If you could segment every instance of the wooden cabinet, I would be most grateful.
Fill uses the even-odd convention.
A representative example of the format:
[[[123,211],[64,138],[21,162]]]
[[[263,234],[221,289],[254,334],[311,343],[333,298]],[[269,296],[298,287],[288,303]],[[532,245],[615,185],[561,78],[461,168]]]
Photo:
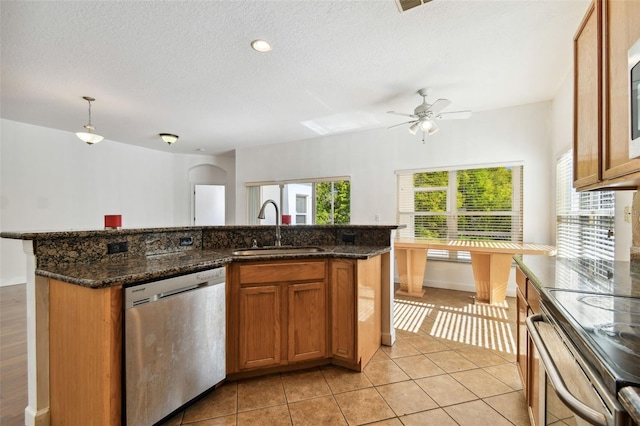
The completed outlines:
[[[517,321],[516,335],[517,345],[517,350],[516,363],[523,385],[523,391],[527,404],[530,418],[532,425],[537,426],[539,423],[539,357],[532,340],[527,330],[525,322],[527,317],[541,312],[540,305],[540,293],[533,283],[528,279],[521,269],[517,266],[516,270],[517,296],[516,301],[517,311],[516,315]]]
[[[122,351],[122,287],[113,287],[94,289],[50,279],[49,284],[49,358],[51,426],[62,425],[68,426],[79,425],[120,425],[122,412],[121,385]]]
[[[239,320],[240,333],[238,342],[239,346],[240,368],[244,369],[278,365],[281,361],[281,321],[280,317],[282,301],[280,285],[265,285],[263,286],[246,286],[239,289]]]
[[[326,357],[327,329],[327,287],[326,282],[303,283],[289,284],[288,289],[288,361],[293,362],[322,358]]]
[[[602,64],[601,45],[602,41],[601,10],[600,0],[595,0],[590,6],[574,39],[574,157],[573,170],[575,187],[582,187],[600,182],[601,176],[602,104],[602,86],[601,82]]]
[[[335,259],[330,261],[331,313],[332,334],[331,345],[331,351],[333,362],[358,371],[362,370],[373,356],[381,344],[381,255],[365,260],[357,260]]]
[[[381,345],[382,279],[382,255],[367,259],[333,259],[234,263],[229,268],[227,279],[227,374],[233,378],[293,369],[296,362],[303,366],[331,363],[361,371]]]
[[[635,189],[640,183],[640,158],[629,159],[629,99],[627,50],[640,38],[640,1],[593,0],[574,38],[574,187],[585,190],[598,189]]]
[[[347,362],[356,363],[356,335],[357,319],[355,313],[357,309],[356,302],[357,301],[356,274],[355,262],[350,260],[345,260],[337,259],[330,262],[330,283],[332,304],[331,305],[331,319],[332,327],[331,352],[333,357],[347,361]]]
[[[327,262],[323,259],[305,261],[263,262],[232,264],[228,275],[227,298],[227,374],[253,369],[282,366],[295,362],[327,358],[328,325],[327,320],[328,312]]]

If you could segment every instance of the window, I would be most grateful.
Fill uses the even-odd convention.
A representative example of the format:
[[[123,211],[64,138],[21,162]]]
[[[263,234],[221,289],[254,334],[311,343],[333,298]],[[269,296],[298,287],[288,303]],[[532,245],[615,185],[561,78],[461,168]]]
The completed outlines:
[[[497,240],[522,242],[522,165],[508,165],[506,166],[479,167],[456,169],[422,170],[397,172],[398,196],[397,222],[408,226],[398,231],[400,237],[434,238],[450,240]],[[429,250],[429,257],[456,260],[469,260],[469,254],[465,252]]]
[[[307,206],[308,196],[304,195],[296,195],[296,224],[307,224]]]
[[[573,188],[573,173],[572,150],[569,150],[558,159],[556,170],[556,189],[557,233],[556,244],[558,257],[590,259],[609,261],[614,261],[614,231],[615,193],[611,191],[594,191],[576,192]]]
[[[350,181],[348,177],[336,177],[334,178],[325,178],[271,182],[251,183],[247,184],[248,208],[248,224],[275,224],[275,209],[267,209],[265,221],[261,222],[257,219],[257,214],[263,202],[271,198],[278,204],[281,214],[292,216],[294,224],[350,224]]]

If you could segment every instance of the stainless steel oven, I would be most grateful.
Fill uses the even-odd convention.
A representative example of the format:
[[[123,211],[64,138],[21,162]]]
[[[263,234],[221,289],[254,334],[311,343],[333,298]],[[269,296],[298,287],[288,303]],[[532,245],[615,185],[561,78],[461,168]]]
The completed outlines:
[[[541,309],[543,313],[529,317],[527,321],[527,327],[540,358],[539,397],[539,417],[541,425],[562,424],[617,426],[633,424],[623,408],[601,379],[598,373],[583,357],[543,305]]]

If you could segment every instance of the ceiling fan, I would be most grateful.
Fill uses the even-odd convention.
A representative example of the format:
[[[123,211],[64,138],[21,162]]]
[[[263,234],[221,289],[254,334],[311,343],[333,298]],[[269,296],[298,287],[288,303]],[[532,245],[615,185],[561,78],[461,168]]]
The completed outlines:
[[[415,135],[419,129],[423,131],[423,142],[425,132],[430,136],[439,130],[434,121],[436,119],[464,119],[471,116],[471,110],[447,112],[440,112],[451,104],[451,101],[447,99],[438,99],[431,104],[427,103],[426,98],[430,93],[432,89],[426,88],[418,90],[418,94],[423,97],[423,102],[415,108],[413,114],[406,114],[393,111],[388,111],[389,114],[411,117],[412,120],[388,127],[388,129],[410,123],[409,132]]]

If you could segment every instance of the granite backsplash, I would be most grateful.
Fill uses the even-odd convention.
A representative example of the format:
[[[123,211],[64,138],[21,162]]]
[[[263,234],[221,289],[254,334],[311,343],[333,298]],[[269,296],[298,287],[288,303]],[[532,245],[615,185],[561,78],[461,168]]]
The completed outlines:
[[[194,250],[208,250],[251,247],[254,238],[259,246],[269,246],[275,244],[275,226],[261,226],[182,227],[83,231],[18,233],[10,232],[0,234],[4,238],[32,240],[39,269],[49,265],[67,263],[85,263],[120,260],[131,258],[183,252]],[[368,246],[391,246],[390,231],[399,227],[398,225],[307,225],[303,226],[281,226],[282,245],[305,246],[349,245]],[[127,243],[127,252],[108,254],[108,245]]]

